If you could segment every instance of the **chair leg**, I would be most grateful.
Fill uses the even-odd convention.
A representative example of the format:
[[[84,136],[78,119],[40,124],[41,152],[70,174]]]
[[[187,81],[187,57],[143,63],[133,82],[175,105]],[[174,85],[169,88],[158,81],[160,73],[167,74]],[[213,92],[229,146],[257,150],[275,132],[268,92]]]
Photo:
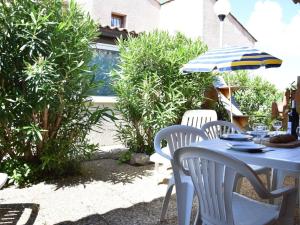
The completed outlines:
[[[163,221],[165,218],[166,214],[170,199],[174,185],[174,184],[171,180],[173,179],[170,179],[167,190],[163,203],[160,219],[160,221]]]
[[[273,168],[272,171],[271,186],[271,191],[275,190],[276,189],[277,179],[277,172],[278,170]]]
[[[298,193],[295,192],[291,193],[286,196],[284,196],[282,201],[279,218],[280,218],[277,224],[282,225],[293,225],[294,223],[294,219],[296,204],[296,200],[297,194]]]
[[[266,180],[267,189],[270,193],[272,190],[271,191],[272,187],[272,183],[271,185],[272,181],[272,170],[268,171],[266,174],[265,172]],[[272,204],[274,204],[274,199],[269,199],[269,203]]]
[[[178,210],[178,225],[190,225],[191,214],[192,210],[192,206],[194,194],[194,188],[192,184],[190,183],[182,183],[181,185],[177,185],[176,188],[177,212]]]
[[[283,187],[284,185],[284,181],[286,174],[286,172],[281,170],[273,169],[272,187],[272,190],[275,190]],[[275,199],[274,202],[275,204],[279,204],[279,199]]]
[[[286,174],[286,172],[285,171],[277,170],[278,171],[274,171],[273,184],[274,185],[273,187],[274,191],[276,189],[282,188],[284,185],[284,181]]]
[[[200,207],[197,211],[196,217],[195,218],[194,225],[202,225],[202,220],[200,214]]]
[[[297,197],[298,197],[296,202],[297,210],[297,215],[299,219],[300,217],[300,192],[299,194],[300,190],[300,177],[299,175],[295,177],[295,181],[297,181]]]
[[[271,191],[271,171],[269,171],[264,175],[266,175],[266,179],[267,187],[268,191]]]
[[[295,179],[295,185],[297,188],[297,199],[296,204],[299,209],[300,207],[300,192],[299,194],[300,186],[300,176],[296,176]]]

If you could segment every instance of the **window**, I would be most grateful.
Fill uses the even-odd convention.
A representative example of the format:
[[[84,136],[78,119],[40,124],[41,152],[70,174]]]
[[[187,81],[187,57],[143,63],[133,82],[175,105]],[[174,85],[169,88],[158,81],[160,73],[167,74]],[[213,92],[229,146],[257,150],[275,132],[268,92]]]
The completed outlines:
[[[113,13],[112,12],[111,19],[111,26],[114,27],[124,28],[125,26],[125,20],[126,16],[124,15]]]
[[[111,78],[110,74],[112,70],[117,68],[117,65],[119,61],[119,52],[117,46],[99,43],[96,44],[91,47],[96,51],[94,51],[94,55],[92,60],[91,65],[96,67],[96,81],[102,81],[103,85],[99,88],[95,89],[91,91],[90,95],[95,96],[115,96],[115,94],[112,89],[111,84]]]

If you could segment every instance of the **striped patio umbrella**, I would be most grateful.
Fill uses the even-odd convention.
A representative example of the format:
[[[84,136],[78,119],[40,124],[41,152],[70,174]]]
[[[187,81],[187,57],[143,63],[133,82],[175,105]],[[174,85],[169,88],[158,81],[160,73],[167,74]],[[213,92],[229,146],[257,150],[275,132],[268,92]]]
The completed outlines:
[[[190,61],[181,68],[182,73],[205,72],[210,72],[214,71],[221,72],[226,72],[238,70],[248,70],[259,69],[260,67],[271,68],[280,67],[283,61],[265,52],[260,51],[251,47],[227,47],[208,51],[204,54]],[[233,121],[233,117],[231,97],[230,98],[230,117],[232,123]],[[229,95],[231,96],[230,84],[229,86]]]
[[[269,68],[280,67],[282,62],[283,61],[265,52],[260,51],[251,47],[229,47],[207,51],[206,53],[192,60],[185,64],[181,70],[185,73],[202,72],[207,72],[216,71],[223,72],[227,71],[244,70],[248,70],[257,69],[261,67]]]

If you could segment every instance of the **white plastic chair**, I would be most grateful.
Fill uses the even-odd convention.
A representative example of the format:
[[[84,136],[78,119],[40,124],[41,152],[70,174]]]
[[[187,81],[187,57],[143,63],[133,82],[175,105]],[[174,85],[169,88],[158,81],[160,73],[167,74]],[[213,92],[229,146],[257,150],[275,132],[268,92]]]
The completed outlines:
[[[199,109],[197,110],[189,110],[185,112],[182,118],[181,125],[185,125],[190,126],[201,129],[202,126],[206,123],[217,120],[217,115],[216,111],[212,110],[204,109]]]
[[[181,125],[185,125],[193,127],[198,128],[200,129],[204,124],[208,122],[217,120],[217,115],[216,111],[207,109],[198,109],[196,110],[189,110],[185,112],[182,118]],[[156,171],[158,171],[159,165],[162,164],[166,166],[164,167],[171,167],[169,160],[160,156],[159,154],[155,153],[150,156],[150,161],[154,162],[155,164]],[[164,150],[168,152],[168,149]]]
[[[7,174],[3,173],[0,173],[0,189],[4,186],[8,178]]]
[[[238,127],[231,123],[226,121],[213,121],[203,125],[201,129],[206,135],[209,139],[216,139],[220,137],[220,136],[224,134],[237,133],[241,133],[242,131]],[[269,168],[260,166],[252,165],[248,165],[258,174],[263,174],[266,176],[267,186],[268,190],[271,190],[271,174],[272,170]],[[237,182],[236,187],[236,191],[240,192],[242,181],[242,176]]]
[[[208,122],[217,120],[217,115],[216,111],[207,109],[198,109],[194,110],[189,110],[185,112],[182,118],[181,125],[185,125],[193,127],[198,128],[200,129],[203,125],[204,124]],[[170,167],[171,166],[169,160],[166,159],[162,157],[156,153],[155,153],[150,156],[150,161],[154,162],[155,163],[156,171],[158,171],[159,165],[162,164],[166,166],[166,167]],[[166,151],[168,151],[167,148]]]
[[[191,176],[195,188],[199,203],[199,211],[196,218],[197,224],[208,225],[269,225],[273,224],[282,225],[288,225],[293,224],[294,215],[295,199],[297,193],[295,187],[289,187],[270,192],[265,187],[262,182],[253,170],[245,163],[229,155],[208,149],[196,147],[185,147],[174,152],[174,164],[180,166],[184,173]],[[279,208],[275,205],[268,204],[253,200],[237,193],[233,192],[236,178],[238,174],[247,178],[260,198],[265,199],[284,198]]]
[[[190,225],[190,220],[193,200],[194,194],[194,188],[190,177],[185,175],[181,172],[179,172],[178,168],[174,166],[173,159],[173,155],[176,150],[184,146],[188,146],[190,143],[197,142],[202,140],[207,139],[204,133],[199,129],[192,127],[181,125],[175,125],[163,129],[158,132],[155,137],[154,142],[154,146],[156,153],[157,153],[170,161],[172,166],[173,171],[173,175],[169,181],[166,194],[164,200],[160,220],[163,221],[165,217],[173,188],[174,184],[176,188],[176,195],[178,215],[178,225]],[[168,148],[163,148],[164,152],[162,149],[162,143],[164,140],[167,142]]]

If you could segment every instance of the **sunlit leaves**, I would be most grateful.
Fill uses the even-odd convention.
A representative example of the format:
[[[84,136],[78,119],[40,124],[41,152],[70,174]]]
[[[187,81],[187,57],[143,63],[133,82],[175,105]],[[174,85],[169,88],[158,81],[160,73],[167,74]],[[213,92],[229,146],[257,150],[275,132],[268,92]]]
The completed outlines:
[[[90,45],[97,35],[97,25],[77,7],[73,0],[68,7],[64,7],[61,0],[41,0],[37,1],[29,0],[0,0],[0,134],[0,165],[6,168],[12,177],[22,182],[27,175],[28,171],[47,171],[54,171],[59,174],[65,172],[68,166],[79,157],[87,156],[96,148],[85,139],[94,124],[101,125],[102,116],[113,117],[106,109],[99,109],[90,110],[90,102],[87,102],[86,98],[91,88],[95,88],[98,84],[94,79],[94,75],[88,64],[92,56]],[[31,170],[23,167],[27,162],[29,166],[37,166],[36,170]],[[18,173],[23,173],[19,177]]]
[[[114,88],[119,100],[117,104],[117,108],[120,112],[124,121],[119,126],[119,131],[118,136],[132,151],[141,152],[146,152],[150,154],[153,150],[153,139],[156,132],[163,127],[180,122],[181,117],[186,110],[199,107],[203,99],[203,93],[207,86],[211,85],[211,74],[206,74],[182,75],[179,71],[183,64],[188,62],[189,60],[206,51],[207,47],[199,40],[193,41],[187,38],[182,34],[178,33],[173,36],[166,32],[154,31],[154,32],[140,34],[137,38],[131,37],[127,40],[120,40],[119,44],[120,54],[120,63],[119,68],[113,76],[114,80]]]
[[[271,119],[271,115],[272,103],[282,99],[282,93],[272,84],[260,76],[254,76],[248,75],[247,71],[239,71],[234,74],[230,74],[224,77],[228,80],[230,79],[230,83],[236,85],[241,88],[233,94],[239,106],[241,111],[246,115],[250,115],[250,127],[255,123],[264,123],[270,125]]]

